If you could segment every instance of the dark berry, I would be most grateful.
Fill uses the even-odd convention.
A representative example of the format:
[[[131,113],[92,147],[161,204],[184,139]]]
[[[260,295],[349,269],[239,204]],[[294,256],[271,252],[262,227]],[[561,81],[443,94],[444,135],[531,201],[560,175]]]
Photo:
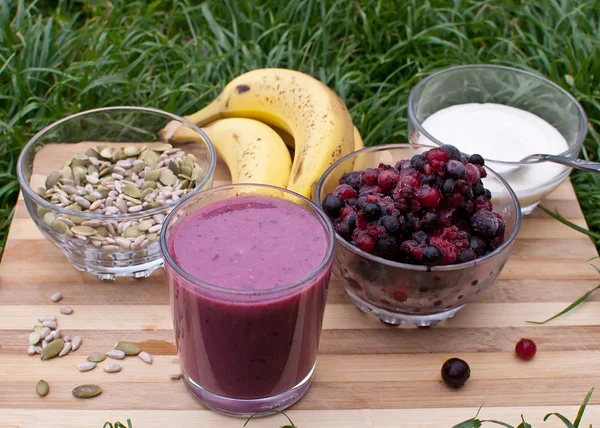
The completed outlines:
[[[427,211],[423,216],[421,219],[421,224],[423,229],[426,230],[430,230],[435,228],[439,226],[439,218],[437,214],[435,212],[431,211]]]
[[[356,212],[356,210],[354,207],[350,206],[345,206],[341,211],[339,216],[342,220],[349,216],[352,213]]]
[[[422,174],[420,175],[421,181],[421,183],[433,186],[435,185],[438,178],[439,177],[435,174]]]
[[[530,360],[536,355],[537,348],[534,342],[530,339],[522,338],[517,343],[515,347],[515,351],[518,357],[523,360]]]
[[[353,172],[345,173],[340,180],[340,184],[346,184],[352,187],[357,190],[362,186],[362,175],[360,171],[357,171]]]
[[[465,179],[466,175],[466,169],[464,165],[460,161],[456,160],[449,160],[446,166],[447,175],[452,178],[459,179]]]
[[[366,218],[370,221],[374,221],[378,220],[381,216],[382,212],[381,207],[378,203],[374,202],[369,202],[367,203],[366,203],[363,209],[364,214]]]
[[[454,160],[461,161],[462,156],[459,150],[455,147],[451,145],[442,145],[440,148],[445,152],[449,160]]]
[[[444,195],[448,195],[452,194],[455,190],[456,186],[456,182],[453,178],[449,178],[445,180],[444,181],[441,187],[441,190]]]
[[[379,174],[379,170],[374,168],[369,168],[364,171],[363,176],[362,178],[365,185],[367,185],[372,186],[377,184],[377,179]]]
[[[387,230],[381,225],[376,223],[369,223],[366,229],[366,232],[370,235],[377,239],[383,238],[388,236]]]
[[[410,163],[412,167],[421,172],[427,163],[427,162],[424,156],[419,154],[412,156]]]
[[[335,189],[334,194],[336,194],[340,196],[343,200],[347,200],[351,198],[355,198],[357,196],[357,192],[354,188],[347,184],[341,184]]]
[[[494,208],[491,201],[487,199],[483,196],[479,196],[475,199],[474,203],[474,207],[475,211],[483,210],[490,211]]]
[[[487,189],[485,189],[485,198],[489,200],[493,199],[492,198],[491,192]]]
[[[398,216],[392,215],[387,215],[382,217],[381,222],[381,223],[386,229],[390,234],[395,234],[399,231],[401,226],[400,221]]]
[[[347,200],[346,201],[346,205],[354,207],[356,206],[358,199],[359,198],[351,198]]]
[[[438,189],[427,185],[422,185],[417,191],[416,196],[423,208],[428,209],[435,209],[437,208],[441,198],[441,195]]]
[[[395,255],[397,248],[397,243],[395,239],[390,237],[383,237],[385,238],[378,239],[375,248],[375,254],[381,257],[388,259],[393,259]]]
[[[465,166],[466,172],[466,181],[470,184],[475,184],[480,178],[480,174],[479,170],[476,165],[470,163]]]
[[[473,232],[481,236],[486,237],[493,237],[497,235],[500,225],[501,220],[496,217],[491,211],[480,210],[475,213],[471,218],[471,223]]]
[[[353,227],[350,226],[349,222],[342,220],[336,220],[334,223],[334,228],[337,233],[345,239],[351,238],[353,230]]]
[[[463,248],[459,250],[457,257],[457,262],[459,263],[463,263],[471,261],[475,259],[476,255],[473,249],[469,248]]]
[[[337,217],[344,205],[344,200],[338,195],[332,194],[328,194],[324,199],[322,203],[323,210],[331,217]]]
[[[385,190],[389,190],[393,188],[397,183],[398,175],[392,170],[387,170],[380,173],[378,177],[378,184],[381,189]]]
[[[366,196],[362,196],[357,199],[356,208],[360,210],[364,209],[364,207],[366,203]]]
[[[470,377],[470,367],[464,360],[456,358],[451,358],[444,363],[441,370],[441,374],[442,378],[446,384],[452,387],[457,388],[461,388],[464,384]]]
[[[365,230],[367,228],[368,224],[368,220],[365,216],[363,212],[358,212],[356,215],[355,223],[356,221],[356,227],[361,230]]]
[[[432,245],[427,245],[422,252],[422,260],[425,264],[430,266],[434,266],[439,264],[442,258],[442,254],[441,250],[437,247]]]
[[[481,180],[480,180],[473,184],[472,189],[473,196],[477,197],[480,196],[484,196],[485,194],[485,189],[483,184]]]
[[[470,241],[470,248],[475,252],[477,256],[482,256],[485,254],[486,250],[486,244],[484,240],[476,236],[471,236]]]
[[[415,231],[412,235],[412,239],[418,242],[419,243],[425,243],[428,241],[428,237],[427,233],[421,230],[422,231]]]
[[[469,163],[477,165],[484,165],[485,163],[485,162],[482,156],[478,154],[472,154],[469,159]]]
[[[375,247],[376,242],[374,238],[368,234],[364,232],[356,234],[358,235],[354,237],[354,245],[363,251],[368,253],[372,253]]]

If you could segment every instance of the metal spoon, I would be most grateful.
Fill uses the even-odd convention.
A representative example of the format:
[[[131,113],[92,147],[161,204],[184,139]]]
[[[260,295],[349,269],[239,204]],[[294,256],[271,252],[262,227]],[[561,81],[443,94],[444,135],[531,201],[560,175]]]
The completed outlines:
[[[600,173],[600,163],[576,158],[571,158],[564,156],[544,154],[533,154],[521,159],[520,162],[533,163],[537,163],[545,161],[549,161],[571,167],[581,170],[594,173]]]

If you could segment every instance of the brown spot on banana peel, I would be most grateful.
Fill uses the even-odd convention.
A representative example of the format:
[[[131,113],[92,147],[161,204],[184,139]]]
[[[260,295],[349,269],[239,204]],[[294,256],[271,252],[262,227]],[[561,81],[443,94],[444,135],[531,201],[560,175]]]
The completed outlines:
[[[232,135],[235,140],[238,141],[239,141],[239,135],[237,133],[233,133]]]
[[[250,91],[250,86],[246,85],[237,85],[236,88],[237,93],[239,94],[244,93]]]

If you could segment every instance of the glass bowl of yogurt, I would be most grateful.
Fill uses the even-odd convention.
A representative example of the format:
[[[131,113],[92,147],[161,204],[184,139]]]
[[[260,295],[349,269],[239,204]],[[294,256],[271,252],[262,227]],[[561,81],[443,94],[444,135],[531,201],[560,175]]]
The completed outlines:
[[[587,117],[582,107],[572,95],[548,79],[526,71],[508,67],[492,65],[467,65],[445,69],[427,77],[413,88],[408,100],[410,142],[424,144],[452,144],[466,154],[478,153],[483,156],[487,165],[502,176],[514,190],[519,200],[523,214],[530,214],[543,197],[555,190],[570,174],[571,168],[546,161],[536,163],[520,162],[526,156],[539,153],[565,156],[574,159],[578,157],[587,132]]]

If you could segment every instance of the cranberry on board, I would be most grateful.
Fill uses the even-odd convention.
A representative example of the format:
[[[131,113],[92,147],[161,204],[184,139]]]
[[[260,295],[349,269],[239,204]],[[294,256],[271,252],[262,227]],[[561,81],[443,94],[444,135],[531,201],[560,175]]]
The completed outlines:
[[[333,222],[338,235],[363,251],[391,260],[431,266],[470,262],[493,251],[504,243],[505,225],[501,216],[494,212],[490,191],[484,187],[481,178],[485,177],[484,160],[480,155],[463,156],[454,146],[444,145],[396,162],[395,166],[380,164],[364,170],[345,173],[341,178],[335,191],[324,198],[322,206]]]
[[[530,339],[522,338],[517,343],[515,347],[515,351],[518,357],[523,360],[530,360],[536,355],[537,348],[534,342]]]

